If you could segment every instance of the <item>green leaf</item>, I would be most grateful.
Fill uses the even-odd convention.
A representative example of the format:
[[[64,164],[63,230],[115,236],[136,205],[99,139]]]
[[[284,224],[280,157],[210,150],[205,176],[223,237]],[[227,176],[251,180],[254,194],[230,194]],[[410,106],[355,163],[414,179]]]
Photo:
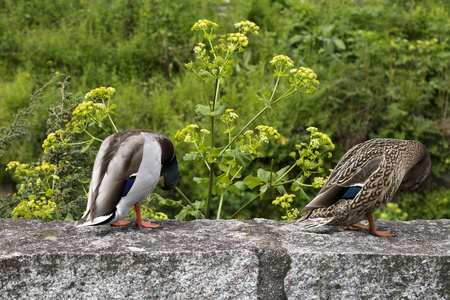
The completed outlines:
[[[266,107],[270,107],[271,105],[269,99],[271,93],[269,93],[271,92],[266,90],[262,96],[256,95],[257,99],[262,102],[264,102],[264,103]]]
[[[163,206],[170,206],[177,207],[182,206],[182,200],[177,201],[169,199],[166,199],[161,196],[157,194],[153,194],[152,196],[154,196],[158,201],[158,205]]]
[[[175,216],[176,219],[185,221],[189,220],[189,216],[195,211],[191,206],[186,206],[176,215]]]
[[[295,192],[301,189],[302,183],[300,178],[296,179],[292,184],[291,187],[291,191]]]
[[[230,77],[233,73],[233,69],[230,67],[229,67],[224,70],[226,71],[222,73],[221,76],[224,77]]]
[[[230,153],[223,155],[223,157],[230,160],[231,159],[235,159],[237,164],[238,163],[241,166],[245,166],[252,161],[252,158],[250,153],[245,153],[241,152],[238,146],[237,147],[230,152]]]
[[[197,219],[202,217],[202,213],[201,213],[200,209],[206,207],[206,201],[203,200],[201,201],[198,200],[193,203],[194,209],[192,206],[188,205],[189,206],[184,206],[182,210],[175,217],[176,219],[188,221],[190,219],[190,215]]]
[[[329,37],[331,34],[331,33],[335,26],[334,24],[330,24],[326,25],[320,26],[322,33],[325,37]]]
[[[278,180],[290,167],[291,166],[287,166],[283,168],[276,172],[276,180]]]
[[[200,210],[194,210],[190,213],[194,218],[198,219],[202,218],[202,214]]]
[[[66,218],[65,217],[64,221],[74,221],[74,219],[71,213],[67,213]]]
[[[205,71],[201,71],[197,73],[199,77],[203,80],[205,80],[211,77],[211,76],[210,72]]]
[[[220,115],[224,113],[228,107],[228,101],[226,98],[222,98],[216,105],[215,110],[211,111],[210,107],[205,105],[199,104],[195,106],[195,111],[198,115],[205,116],[216,116]]]
[[[280,185],[276,186],[277,191],[282,195],[287,194],[287,192],[284,186],[285,185]]]
[[[202,184],[207,183],[209,182],[209,178],[205,178],[193,177],[193,181],[197,183],[198,184]]]
[[[202,157],[201,155],[196,152],[188,152],[190,153],[186,153],[183,157],[183,160],[186,161],[199,161]]]
[[[224,96],[216,105],[215,109],[211,114],[211,116],[216,116],[220,115],[224,113],[228,107],[229,103],[227,99]]]
[[[238,195],[240,195],[242,191],[237,189],[235,186],[236,185],[230,185],[227,190],[232,193]]]
[[[336,46],[339,50],[345,50],[346,48],[345,44],[344,43],[341,39],[337,38],[334,38],[333,41]]]
[[[234,183],[234,187],[238,190],[241,191],[245,191],[245,190],[247,186],[244,181],[238,181]]]
[[[212,148],[209,153],[207,157],[217,157],[220,153],[222,149],[223,148]]]
[[[245,183],[248,187],[248,188],[252,189],[259,185],[263,184],[263,182],[260,178],[252,176],[253,175],[248,175],[248,176],[244,178],[243,183]]]
[[[193,204],[196,209],[198,209],[198,210],[206,207],[206,201],[204,200],[198,201],[200,200],[196,200]]]
[[[262,181],[267,183],[268,182],[271,180],[271,172],[265,170],[260,168],[257,172],[258,179],[259,177]],[[272,174],[272,179],[273,181],[274,177]]]
[[[195,106],[195,111],[198,115],[205,116],[209,116],[211,115],[211,111],[209,106],[204,105],[200,104],[199,104]]]
[[[226,172],[228,171],[228,166],[222,163],[218,163],[218,166],[221,171],[225,173]]]
[[[302,35],[296,35],[292,36],[289,40],[290,45],[292,45],[302,41],[303,39],[304,41],[304,36]]]
[[[81,149],[80,153],[84,153],[88,152],[93,142],[93,138],[89,143],[85,144],[87,145]]]
[[[260,198],[262,199],[265,192],[267,191],[268,187],[267,185],[263,185],[262,187],[261,185],[260,191],[261,195]]]
[[[219,176],[218,175],[217,179],[220,183],[230,185],[233,183],[230,179],[228,175],[224,174],[223,174]]]
[[[300,187],[299,190],[299,198],[302,200],[307,200],[309,201],[310,199],[306,193],[304,192],[303,188]]]

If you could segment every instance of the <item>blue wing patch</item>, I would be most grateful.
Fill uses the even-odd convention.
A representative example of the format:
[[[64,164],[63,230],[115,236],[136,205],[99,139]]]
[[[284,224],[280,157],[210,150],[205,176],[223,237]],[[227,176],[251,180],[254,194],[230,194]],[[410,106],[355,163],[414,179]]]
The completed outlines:
[[[132,175],[125,181],[125,185],[123,190],[122,195],[121,197],[125,197],[128,193],[132,187],[135,181],[136,177],[136,175]]]
[[[356,197],[356,196],[362,188],[362,186],[350,186],[340,198],[341,199],[352,199]]]

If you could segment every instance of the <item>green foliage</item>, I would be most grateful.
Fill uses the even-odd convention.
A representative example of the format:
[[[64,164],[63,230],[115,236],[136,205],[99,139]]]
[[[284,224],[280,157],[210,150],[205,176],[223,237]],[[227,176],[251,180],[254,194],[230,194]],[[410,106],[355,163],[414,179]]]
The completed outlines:
[[[432,183],[427,190],[397,196],[400,210],[408,213],[408,218],[436,218],[442,215],[432,209],[445,212],[438,196],[448,190],[450,126],[449,115],[449,2],[437,0],[417,1],[286,1],[258,0],[202,1],[198,0],[168,1],[121,0],[115,1],[36,1],[3,1],[0,8],[0,127],[8,128],[16,120],[25,127],[14,127],[8,143],[0,146],[7,153],[0,158],[0,169],[4,170],[9,161],[32,162],[40,161],[43,141],[47,138],[47,108],[54,106],[56,89],[46,88],[28,109],[30,95],[58,72],[69,74],[73,77],[71,89],[75,98],[84,97],[86,92],[97,86],[114,86],[118,91],[115,96],[114,120],[118,128],[152,128],[170,137],[187,124],[196,124],[201,128],[208,128],[210,116],[201,117],[191,109],[199,103],[207,108],[211,92],[206,96],[203,83],[193,72],[184,72],[183,63],[194,59],[195,54],[190,51],[202,37],[192,35],[189,24],[205,17],[221,25],[220,32],[231,32],[235,20],[249,20],[260,25],[259,36],[251,35],[244,52],[234,56],[233,73],[221,83],[222,97],[218,99],[218,109],[231,108],[240,116],[232,122],[232,127],[239,129],[262,109],[254,100],[256,93],[262,106],[272,95],[265,92],[273,88],[272,66],[266,63],[277,53],[288,53],[295,66],[308,66],[317,74],[321,84],[317,92],[307,95],[292,94],[290,98],[276,104],[276,113],[270,109],[258,118],[261,123],[278,129],[280,138],[262,146],[258,151],[271,158],[259,157],[246,167],[248,174],[256,174],[258,168],[280,170],[295,145],[308,142],[309,136],[304,134],[306,128],[315,126],[330,136],[337,147],[331,160],[324,160],[324,169],[333,168],[343,153],[355,144],[374,137],[390,137],[420,140],[432,154]],[[202,164],[188,163],[188,168],[181,167],[180,188],[202,208],[205,191],[191,183],[192,177],[207,178]],[[263,199],[250,205],[240,213],[245,217],[259,216],[276,219],[281,212]],[[241,191],[241,195],[227,194],[222,215],[230,215],[241,207],[242,198],[252,199],[259,194],[256,189]],[[0,217],[9,217],[17,202],[1,199]],[[300,207],[317,191],[304,186],[305,197],[293,197],[293,206]],[[80,148],[79,157],[87,156],[84,169],[88,172],[94,157],[92,152],[80,153],[89,143],[84,143]],[[229,134],[215,134],[216,146],[229,143]],[[164,205],[163,210],[171,217],[179,213],[180,207]],[[176,149],[178,153],[192,152],[191,144],[179,143]],[[13,173],[1,171],[0,182],[11,182]],[[23,119],[10,117],[19,109],[28,110]],[[90,126],[88,131],[98,136],[104,134],[103,130]],[[227,130],[227,124],[217,121],[217,133]],[[291,83],[286,80],[279,83],[280,89],[287,89]],[[217,211],[219,201],[212,201],[211,210]],[[82,141],[90,141],[90,137],[85,133]],[[275,199],[277,194],[269,194],[267,198]],[[82,212],[72,212],[76,219]],[[1,131],[0,138],[5,136],[6,131]],[[113,127],[104,128],[113,133]]]
[[[90,156],[85,153],[80,145],[74,145],[68,150],[67,143],[73,138],[75,133],[66,130],[64,125],[70,121],[71,112],[77,104],[66,91],[68,83],[66,78],[60,85],[60,104],[52,106],[48,109],[47,125],[48,129],[47,136],[42,145],[44,151],[39,159],[31,164],[21,163],[14,161],[8,163],[7,170],[14,171],[14,176],[19,183],[18,190],[8,202],[9,205],[17,205],[12,212],[13,218],[37,218],[45,220],[58,219],[60,215],[65,216],[72,214],[78,215],[83,212],[82,206],[86,200],[83,184],[89,181],[90,171]]]
[[[13,219],[28,219],[26,220],[34,219],[38,219],[46,221],[50,221],[55,219],[55,214],[57,220],[58,218],[57,211],[57,207],[56,203],[50,200],[46,200],[44,196],[39,200],[33,198],[35,197],[30,196],[27,201],[23,201],[18,204],[16,208],[13,209],[12,215]]]

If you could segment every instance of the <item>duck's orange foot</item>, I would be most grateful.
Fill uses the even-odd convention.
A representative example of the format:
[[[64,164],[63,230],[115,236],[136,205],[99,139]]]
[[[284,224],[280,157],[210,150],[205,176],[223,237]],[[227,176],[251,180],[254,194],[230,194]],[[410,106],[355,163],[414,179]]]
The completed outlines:
[[[151,223],[149,222],[137,222],[137,221],[132,225],[136,226],[148,228],[156,228],[160,227],[160,225]]]
[[[130,222],[126,221],[117,221],[117,222],[110,224],[113,226],[124,226],[130,224]]]
[[[393,234],[389,231],[375,231],[377,230],[373,231],[369,230],[369,233],[377,236],[382,236],[393,237],[397,235]]]
[[[354,225],[350,225],[346,227],[350,230],[365,230],[369,231],[370,230],[369,227],[361,225],[356,224],[352,224]]]
[[[372,230],[370,227],[356,224],[351,225],[347,226],[348,229],[353,230],[366,230],[371,234],[378,236],[385,236],[392,237],[397,235],[393,234],[389,231],[377,231],[376,229]]]

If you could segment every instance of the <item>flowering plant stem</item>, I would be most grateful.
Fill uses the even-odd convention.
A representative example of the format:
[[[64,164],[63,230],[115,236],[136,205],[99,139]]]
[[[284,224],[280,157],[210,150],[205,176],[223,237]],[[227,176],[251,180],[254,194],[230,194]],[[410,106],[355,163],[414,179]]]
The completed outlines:
[[[195,150],[188,153],[183,157],[185,161],[191,161],[204,162],[208,168],[208,178],[193,177],[197,184],[208,183],[207,194],[202,198],[206,200],[202,205],[201,201],[194,203],[195,207],[204,207],[206,218],[210,218],[211,202],[214,196],[218,198],[218,206],[216,218],[220,219],[224,206],[225,191],[236,194],[247,188],[260,187],[260,194],[248,202],[231,217],[236,215],[259,197],[263,197],[267,190],[275,188],[280,192],[286,192],[283,184],[292,182],[297,190],[301,189],[303,181],[298,179],[300,175],[291,181],[281,182],[295,166],[302,166],[298,161],[292,166],[287,166],[276,172],[259,169],[257,177],[249,175],[242,180],[238,179],[243,177],[242,170],[246,167],[255,159],[264,155],[257,150],[265,143],[269,143],[269,137],[277,140],[281,136],[275,128],[265,125],[259,125],[255,127],[259,134],[249,129],[261,115],[280,101],[297,92],[314,93],[318,84],[317,75],[310,69],[302,67],[298,69],[293,69],[293,62],[289,57],[282,55],[275,56],[270,62],[274,69],[275,84],[271,92],[266,90],[262,95],[257,95],[257,99],[265,104],[263,108],[234,135],[234,121],[238,116],[234,109],[228,108],[229,101],[220,94],[221,81],[232,75],[235,64],[233,55],[244,51],[249,41],[247,35],[251,33],[257,36],[259,27],[251,21],[245,21],[234,24],[238,32],[217,36],[212,32],[219,25],[208,20],[200,20],[193,25],[192,30],[201,31],[207,43],[198,43],[193,50],[199,63],[190,62],[186,64],[186,68],[194,72],[204,83],[208,105],[199,104],[195,106],[195,112],[200,116],[210,118],[210,130],[202,129],[194,123],[176,133],[175,138],[186,143],[194,144]],[[215,145],[215,136],[217,130],[215,120],[218,116],[225,125],[227,138],[226,146]],[[279,83],[282,77],[288,77],[290,85],[284,93],[278,93]],[[314,171],[319,164],[306,160],[307,166],[301,170]],[[209,96],[207,84],[214,83],[213,98]],[[204,138],[206,134],[211,134],[210,143],[204,145]],[[309,155],[309,154],[299,154],[302,158]],[[199,131],[203,136],[199,137]]]
[[[213,183],[213,179],[215,167],[214,163],[210,165],[209,172],[209,181],[208,196],[206,204],[205,215],[206,218],[209,218],[210,210],[210,206],[212,195]],[[219,95],[220,79],[219,75],[216,79],[215,91],[214,95],[214,99],[212,103],[212,112],[213,110],[214,112],[217,101]],[[210,116],[211,122],[211,150],[214,146],[214,116]]]

